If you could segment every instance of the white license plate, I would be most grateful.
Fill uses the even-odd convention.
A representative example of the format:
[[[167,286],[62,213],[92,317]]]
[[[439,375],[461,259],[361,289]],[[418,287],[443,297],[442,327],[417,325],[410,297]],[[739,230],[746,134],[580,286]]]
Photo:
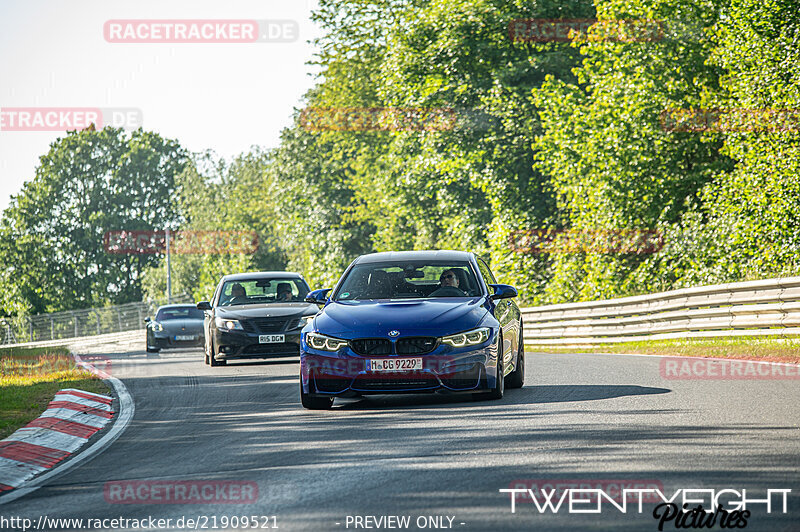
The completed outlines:
[[[259,343],[263,344],[266,343],[282,343],[286,340],[283,334],[275,334],[273,335],[259,335]]]
[[[370,359],[369,364],[369,371],[375,372],[396,371],[406,371],[421,370],[423,366],[422,362],[422,358],[398,358],[396,359]]]
[[[193,335],[179,335],[175,336],[175,341],[193,341],[197,339],[197,337]]]

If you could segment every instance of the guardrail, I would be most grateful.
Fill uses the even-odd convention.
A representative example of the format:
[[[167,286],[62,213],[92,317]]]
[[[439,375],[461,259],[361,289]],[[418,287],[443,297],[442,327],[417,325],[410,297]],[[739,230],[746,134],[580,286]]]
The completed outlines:
[[[144,329],[144,317],[152,315],[159,306],[168,303],[164,301],[144,301],[106,307],[93,308],[11,318],[0,318],[0,345],[45,341],[92,336],[140,329]],[[171,297],[171,303],[188,303],[193,302],[188,294]]]
[[[524,339],[528,345],[558,345],[611,343],[661,339],[736,336],[787,336],[800,334],[800,277],[782,278],[688,288],[653,294],[613,299],[522,308]]]

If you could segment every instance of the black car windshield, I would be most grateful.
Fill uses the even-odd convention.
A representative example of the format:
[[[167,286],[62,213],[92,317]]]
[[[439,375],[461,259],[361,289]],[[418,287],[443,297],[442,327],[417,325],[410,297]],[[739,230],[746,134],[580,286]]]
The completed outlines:
[[[263,278],[233,281],[226,281],[223,286],[219,298],[218,306],[231,306],[255,304],[266,304],[302,302],[309,291],[309,287],[302,278],[273,278],[265,277]]]
[[[188,307],[183,307],[163,308],[159,310],[156,317],[156,321],[162,321],[178,319],[204,320],[204,312],[193,306]]]
[[[386,262],[358,264],[351,269],[343,280],[333,299],[339,301],[374,299],[404,299],[443,298],[479,296],[482,292],[472,268],[467,262],[409,261],[402,262]]]

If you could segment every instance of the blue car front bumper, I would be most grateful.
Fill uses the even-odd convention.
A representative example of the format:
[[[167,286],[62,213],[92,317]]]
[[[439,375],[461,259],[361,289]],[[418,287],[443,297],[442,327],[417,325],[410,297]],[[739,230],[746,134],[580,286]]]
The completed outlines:
[[[301,343],[301,380],[304,393],[313,396],[350,396],[368,394],[450,392],[478,392],[495,388],[498,347],[495,334],[483,345],[467,348],[455,348],[441,343],[430,352],[422,355],[362,355],[355,352],[349,345],[336,352],[332,352],[313,349],[304,342]],[[422,368],[398,371],[370,371],[370,360],[381,359],[404,359],[422,358]]]

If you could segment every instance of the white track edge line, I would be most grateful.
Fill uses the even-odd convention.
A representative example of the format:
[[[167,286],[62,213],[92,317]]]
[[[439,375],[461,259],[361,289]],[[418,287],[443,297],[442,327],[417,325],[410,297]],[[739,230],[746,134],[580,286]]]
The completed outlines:
[[[115,419],[112,427],[98,440],[85,450],[77,452],[71,460],[39,476],[4,495],[0,495],[0,505],[13,501],[37,490],[45,482],[65,473],[77,465],[99,454],[118,438],[127,427],[132,419],[135,411],[134,401],[124,384],[119,379],[97,369],[82,360],[78,354],[72,354],[78,364],[112,384],[119,398],[119,412]]]

